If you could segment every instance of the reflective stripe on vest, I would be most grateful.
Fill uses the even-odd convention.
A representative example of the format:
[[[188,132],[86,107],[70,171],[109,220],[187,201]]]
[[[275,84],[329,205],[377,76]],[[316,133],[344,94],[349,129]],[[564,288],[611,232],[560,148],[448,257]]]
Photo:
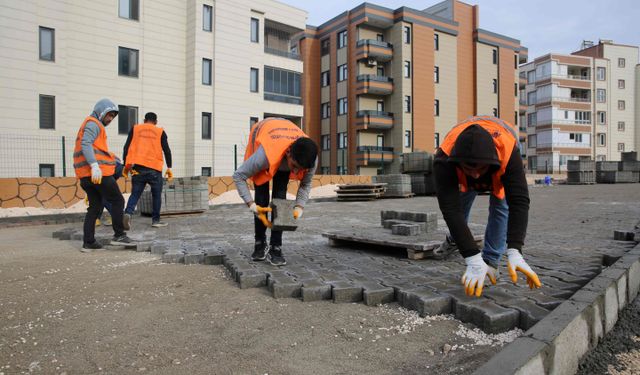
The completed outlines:
[[[293,142],[298,138],[307,136],[300,128],[290,121],[282,118],[266,118],[253,126],[249,138],[249,143],[247,146],[244,159],[245,161],[254,154],[257,149],[262,145],[269,164],[269,169],[261,171],[250,178],[256,185],[262,185],[269,182],[275,175],[287,151]],[[298,171],[298,174],[291,171],[289,178],[292,180],[302,180],[307,171]]]
[[[99,126],[99,133],[92,145],[96,160],[102,172],[103,176],[112,176],[115,172],[115,168],[116,164],[115,157],[112,153],[108,151],[107,142],[107,137],[105,129],[99,120],[93,117],[89,116],[83,122],[77,134],[73,155],[73,165],[77,178],[91,177],[91,167],[82,153],[82,140],[86,125],[90,120]]]
[[[125,162],[126,165],[141,165],[158,171],[162,171],[164,163],[161,141],[163,129],[153,124],[138,124],[133,127],[133,132]]]
[[[502,175],[504,175],[509,160],[514,148],[518,141],[518,136],[516,130],[512,125],[505,121],[492,116],[474,116],[454,126],[446,136],[440,149],[449,157],[459,135],[468,127],[474,125],[478,125],[491,134],[500,163],[500,168],[492,176],[492,194],[500,199],[505,199],[505,192],[501,180]],[[468,191],[468,185],[466,176],[459,167],[456,167],[460,191],[464,192]]]

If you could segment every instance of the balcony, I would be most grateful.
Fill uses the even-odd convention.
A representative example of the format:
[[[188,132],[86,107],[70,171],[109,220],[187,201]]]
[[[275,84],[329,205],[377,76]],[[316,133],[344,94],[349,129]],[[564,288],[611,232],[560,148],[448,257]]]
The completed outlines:
[[[365,166],[372,165],[387,164],[392,162],[394,158],[394,147],[368,146],[358,146],[356,152],[356,161],[358,166]]]
[[[361,131],[370,129],[375,130],[388,130],[393,128],[393,114],[389,112],[376,111],[370,110],[362,110],[357,112],[356,117],[356,130]]]
[[[357,76],[356,95],[364,95],[368,94],[373,95],[390,95],[393,91],[393,79],[389,77],[365,74]]]
[[[369,39],[365,39],[357,41],[356,46],[356,56],[358,60],[369,59],[373,59],[380,62],[387,62],[391,60],[393,56],[393,48],[390,43]]]
[[[264,29],[264,52],[270,54],[296,60],[302,60],[296,49],[291,47],[291,43],[293,36],[303,31],[294,27],[266,19]]]

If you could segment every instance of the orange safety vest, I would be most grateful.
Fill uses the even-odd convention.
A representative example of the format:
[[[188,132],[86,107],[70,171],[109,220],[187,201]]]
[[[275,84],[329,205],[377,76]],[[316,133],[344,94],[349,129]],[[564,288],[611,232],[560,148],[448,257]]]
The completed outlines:
[[[92,121],[97,124],[100,130],[97,138],[94,140],[93,147],[94,154],[103,176],[112,176],[115,172],[116,161],[115,160],[115,155],[108,150],[106,133],[105,128],[99,120],[89,115],[83,122],[77,134],[74,150],[73,157],[75,173],[78,179],[91,176],[91,167],[82,153],[82,140],[87,122]]]
[[[245,162],[261,145],[264,150],[269,163],[269,169],[261,171],[250,178],[256,185],[262,185],[269,182],[275,175],[287,151],[293,142],[299,138],[307,136],[300,128],[290,121],[280,118],[267,118],[254,125],[251,130],[244,158]],[[301,170],[297,173],[291,172],[289,178],[292,180],[302,180],[306,172]]]
[[[141,165],[158,171],[162,171],[164,163],[161,139],[164,129],[153,124],[142,123],[144,124],[138,124],[133,127],[133,134],[126,157],[125,165]]]
[[[449,157],[459,135],[468,127],[474,125],[479,125],[492,135],[493,140],[500,163],[500,167],[492,176],[492,194],[500,199],[504,199],[506,195],[501,179],[505,172],[507,165],[517,141],[518,137],[517,132],[514,126],[507,122],[498,118],[490,116],[478,116],[472,117],[453,127],[451,131],[447,134],[440,149]],[[461,192],[466,192],[468,188],[466,176],[460,168],[456,167],[457,174]]]

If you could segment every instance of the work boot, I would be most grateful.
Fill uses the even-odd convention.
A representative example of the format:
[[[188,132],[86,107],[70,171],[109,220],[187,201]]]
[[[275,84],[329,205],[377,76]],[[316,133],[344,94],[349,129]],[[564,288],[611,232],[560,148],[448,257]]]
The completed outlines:
[[[114,236],[111,241],[110,243],[111,245],[122,246],[132,245],[136,243],[135,242],[125,234],[124,234],[120,236]]]
[[[448,234],[445,239],[441,245],[437,248],[433,250],[433,258],[438,260],[442,260],[447,258],[451,254],[458,249],[457,245]]]
[[[129,231],[131,228],[131,215],[126,213],[123,216],[123,229],[127,231]]]
[[[83,243],[83,247],[79,250],[84,253],[92,252],[92,251],[101,249],[103,248],[101,244],[96,241],[97,242],[89,243]]]
[[[268,260],[272,265],[277,266],[282,266],[286,265],[286,261],[282,254],[282,251],[280,246],[276,245],[271,245],[268,254]]]
[[[155,228],[165,227],[169,224],[168,223],[160,221],[153,221],[151,226]]]
[[[251,256],[254,261],[264,261],[269,251],[268,247],[265,241],[256,241],[254,247],[254,251]]]

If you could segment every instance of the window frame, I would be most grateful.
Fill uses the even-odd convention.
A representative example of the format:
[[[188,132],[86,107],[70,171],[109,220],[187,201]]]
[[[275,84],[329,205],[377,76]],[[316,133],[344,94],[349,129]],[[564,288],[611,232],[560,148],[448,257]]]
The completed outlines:
[[[618,100],[618,104],[617,106],[618,110],[622,111],[626,110],[626,104],[625,100]]]
[[[202,58],[202,78],[201,76],[202,85],[211,86],[212,86],[212,59]],[[208,80],[209,81],[205,80],[205,73],[209,74],[208,75]],[[205,66],[208,65],[208,71],[205,71]]]
[[[324,56],[329,54],[330,52],[330,47],[331,43],[330,42],[330,38],[325,38],[320,41],[321,56]]]
[[[133,126],[138,123],[139,111],[139,107],[135,106],[127,105],[118,105],[118,135],[128,135]],[[131,114],[130,110],[135,110],[135,118],[131,119]],[[124,128],[126,124],[126,130]]]
[[[434,99],[434,117],[439,117],[440,115],[440,103],[439,99]]]
[[[212,32],[213,30],[213,8],[212,6],[207,4],[203,4],[203,16],[202,23],[203,21],[202,27],[203,31],[208,32]],[[206,10],[208,10],[208,16],[207,18],[207,14]],[[206,27],[208,22],[208,28]]]
[[[124,77],[139,78],[139,74],[140,56],[139,51],[140,50],[121,46],[118,46],[118,76]],[[130,66],[127,73],[124,72],[125,68],[122,60],[123,56],[123,52],[127,54],[127,59],[131,59],[131,53],[134,52],[136,57],[135,59],[136,61],[134,74],[128,74],[132,71]],[[126,63],[129,64],[129,61]]]
[[[405,60],[403,66],[403,74],[404,78],[411,78],[411,61],[407,60]]]
[[[607,125],[607,120],[606,111],[597,111],[597,117],[598,125]]]
[[[337,115],[339,116],[348,114],[348,101],[347,97],[337,98]]]
[[[325,103],[321,103],[321,119],[327,119],[331,117],[331,109],[330,102],[323,102]]]
[[[212,140],[212,113],[210,112],[201,112],[201,140]],[[208,121],[205,128],[205,123],[204,121],[206,119]]]
[[[347,63],[340,65],[337,68],[337,82],[342,82],[346,80],[347,80],[348,76]]]
[[[259,93],[259,68],[250,67],[250,92],[255,93]]]
[[[321,135],[321,151],[327,151],[331,149],[331,138],[329,134],[324,134],[326,135]]]
[[[597,146],[600,147],[606,147],[606,133],[597,133],[596,137],[597,139]]]
[[[321,72],[321,87],[326,87],[330,85],[330,70],[325,70],[327,71]]]
[[[434,83],[440,83],[440,77],[439,70],[439,66],[434,66]]]
[[[260,117],[251,116],[250,119],[249,124],[250,122],[250,128],[248,129],[252,129],[253,125],[254,125],[260,121],[259,118]]]
[[[626,59],[624,58],[618,58],[618,68],[625,68],[626,66]]]
[[[406,95],[404,96],[403,105],[403,112],[406,113],[411,113],[412,111],[412,100],[410,95]]]
[[[624,152],[625,150],[625,143],[621,142],[620,141],[617,145],[617,151],[620,152]]]
[[[618,89],[626,89],[626,83],[624,79],[618,79]]]
[[[439,51],[439,34],[435,33],[434,34],[434,51]]]
[[[55,96],[50,95],[39,94],[39,129],[48,130],[55,130],[56,126],[55,115],[56,115]],[[52,99],[51,108],[52,108],[51,121],[52,127],[43,127],[43,100],[47,100]]]
[[[341,49],[346,47],[348,42],[347,37],[347,30],[341,30],[341,31],[337,33],[337,49]]]
[[[496,49],[492,49],[492,63],[495,65],[497,65],[498,61],[498,50]]]
[[[605,103],[607,102],[606,93],[606,89],[597,88],[596,91],[596,102],[599,103]]]
[[[604,67],[596,67],[596,80],[601,81],[605,81],[606,79],[606,68]]]
[[[46,61],[55,62],[55,30],[56,29],[42,26],[39,26],[39,61]],[[51,58],[43,58],[43,32],[50,32],[51,41],[50,39],[51,47]]]
[[[406,44],[411,44],[412,37],[411,33],[412,29],[410,26],[405,26],[407,25],[403,26],[403,43]]]
[[[139,21],[140,17],[140,1],[138,0],[118,0],[118,14],[119,18],[121,18],[135,21]],[[121,13],[122,7],[121,5],[123,1],[127,1],[129,4],[128,10],[129,14],[129,16],[123,15]],[[133,13],[135,13],[135,17],[132,16]],[[134,8],[135,8],[135,12],[133,12]],[[135,7],[134,6],[135,3]]]
[[[410,148],[411,146],[411,130],[405,130],[404,139],[404,147],[406,148]]]
[[[212,177],[212,167],[201,167],[201,176],[206,177]]]
[[[40,164],[39,165],[39,177],[42,178],[55,177],[55,164],[49,163],[42,163]],[[51,173],[51,175],[44,176],[43,173],[44,169],[45,171],[46,169],[50,169]]]
[[[618,125],[617,128],[619,132],[624,132],[626,128],[626,124],[625,121],[618,121]]]
[[[498,80],[496,79],[492,79],[492,92],[495,94],[499,93],[498,92]]]
[[[255,43],[260,43],[260,19],[251,16],[250,21],[250,42]]]

